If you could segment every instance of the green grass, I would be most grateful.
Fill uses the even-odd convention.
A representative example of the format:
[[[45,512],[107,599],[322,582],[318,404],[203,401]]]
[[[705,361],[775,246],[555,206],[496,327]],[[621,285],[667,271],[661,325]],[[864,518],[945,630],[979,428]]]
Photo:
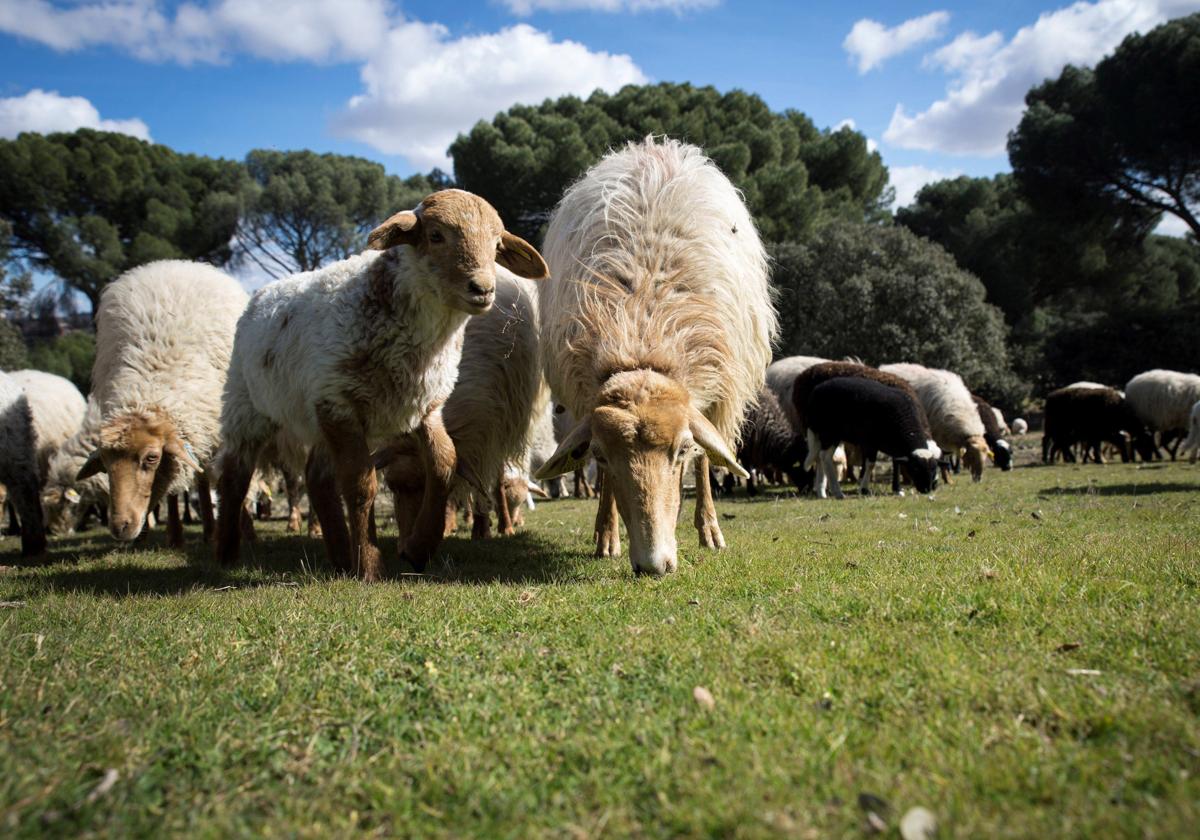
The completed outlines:
[[[248,565],[227,575],[209,567],[199,545],[186,556],[155,547],[119,552],[101,531],[54,543],[50,566],[3,568],[0,619],[0,834],[15,835],[386,836],[864,836],[863,792],[885,799],[891,836],[904,810],[922,804],[938,816],[942,837],[1193,837],[1200,813],[1200,468],[1171,465],[1031,468],[943,488],[934,497],[802,500],[777,495],[717,502],[730,549],[717,555],[697,548],[689,507],[680,531],[681,570],[663,580],[633,579],[626,562],[589,557],[593,503],[568,501],[540,504],[521,536],[483,543],[451,538],[429,575],[369,586],[331,576],[318,544],[270,526]],[[692,698],[696,685],[710,689],[716,705],[707,710]],[[394,530],[384,530],[383,549],[394,557]],[[0,563],[17,564],[11,537]]]

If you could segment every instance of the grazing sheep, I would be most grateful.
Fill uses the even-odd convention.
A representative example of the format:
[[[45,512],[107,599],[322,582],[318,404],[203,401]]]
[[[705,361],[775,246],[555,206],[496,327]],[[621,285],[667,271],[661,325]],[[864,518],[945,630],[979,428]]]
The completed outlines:
[[[971,394],[985,429],[984,437],[997,467],[1004,471],[1009,471],[1013,468],[1011,446],[1004,438],[1006,428],[1002,425],[1003,415],[985,400],[977,395]]]
[[[737,452],[738,462],[752,473],[747,482],[747,493],[757,495],[755,474],[782,472],[799,490],[805,486],[802,467],[807,455],[804,439],[798,435],[792,422],[788,420],[777,398],[768,387],[759,388],[756,404],[749,408],[742,423]]]
[[[1180,447],[1180,454],[1186,455],[1190,451],[1191,454],[1190,459],[1192,463],[1195,463],[1200,452],[1200,399],[1193,406],[1190,415],[1189,430],[1189,434],[1187,438]]]
[[[725,546],[712,500],[709,459],[746,477],[731,449],[745,410],[762,384],[777,326],[768,285],[766,254],[741,196],[719,169],[697,148],[676,141],[648,139],[607,155],[569,189],[551,217],[545,245],[553,276],[540,290],[546,377],[551,388],[579,421],[536,477],[547,478],[580,467],[591,453],[603,472],[596,538],[597,556],[619,555],[618,509],[627,529],[633,570],[660,575],[677,568],[675,529],[681,498],[682,473],[695,445],[703,451],[695,462],[697,506],[694,520],[702,547]]]
[[[1191,409],[1200,398],[1200,375],[1158,369],[1136,375],[1126,384],[1126,393],[1134,411],[1151,432],[1159,434],[1163,446],[1167,447],[1174,461],[1176,457],[1180,439],[1187,435]]]
[[[927,414],[934,440],[945,453],[952,454],[964,449],[963,461],[970,471],[974,481],[980,481],[989,452],[984,436],[985,429],[969,390],[958,375],[949,371],[908,363],[881,365],[880,370],[892,373],[909,381],[918,395]]]
[[[991,409],[993,416],[1002,435],[1006,437],[1010,435],[1012,431],[1007,422],[1002,411],[1000,409],[993,406]]]
[[[37,370],[21,370],[9,374],[25,391],[31,411],[35,436],[40,479],[43,485],[49,474],[49,462],[56,451],[80,429],[86,409],[86,401],[75,385],[63,377]]]
[[[1012,431],[1014,435],[1022,435],[1028,432],[1028,422],[1022,418],[1016,418],[1011,425]]]
[[[798,375],[815,365],[830,361],[821,357],[797,355],[774,361],[767,369],[765,376],[766,385],[775,395],[786,416],[796,430],[797,435],[803,440],[804,432],[795,413],[795,404],[792,396],[793,386]]]
[[[158,261],[130,270],[105,288],[96,317],[97,331],[96,357],[92,375],[93,394],[101,415],[98,445],[78,472],[77,481],[105,470],[109,486],[109,530],[116,539],[130,542],[141,533],[148,511],[156,507],[164,496],[185,493],[195,480],[202,499],[207,495],[210,473],[219,443],[219,411],[237,321],[248,297],[237,281],[209,265],[183,261]],[[168,545],[182,545],[182,526],[177,516],[168,516]],[[203,507],[205,536],[212,532],[211,510]]]
[[[1043,462],[1051,463],[1060,451],[1065,461],[1075,461],[1071,448],[1077,443],[1094,452],[1097,463],[1103,463],[1099,450],[1101,442],[1108,441],[1118,448],[1123,461],[1130,461],[1129,438],[1144,458],[1153,455],[1153,443],[1145,427],[1126,398],[1117,389],[1088,387],[1084,388],[1066,387],[1050,393],[1046,398],[1043,437]]]
[[[33,416],[26,393],[18,382],[10,375],[0,372],[0,483],[7,488],[7,497],[15,509],[20,520],[21,554],[25,557],[39,556],[45,552],[46,538],[38,492],[40,484]]]
[[[928,440],[931,436],[928,420],[917,395],[907,380],[857,362],[836,361],[819,363],[808,368],[796,377],[791,393],[799,434],[806,435],[807,431],[805,408],[813,390],[824,382],[840,378],[851,378],[868,379],[905,393],[914,403],[918,426]],[[862,450],[852,441],[844,441],[850,448],[856,460],[852,463],[847,456],[847,469],[857,462],[861,467],[860,485],[862,492],[868,492],[873,466],[873,458],[867,459],[868,452]],[[811,462],[817,465],[814,480],[814,490],[828,481],[822,461],[818,459]],[[899,469],[894,461],[893,468],[893,492],[899,492]]]
[[[49,459],[46,478],[42,491],[42,501],[48,532],[57,535],[69,534],[81,525],[88,510],[94,505],[106,510],[108,503],[108,477],[102,472],[78,481],[77,476],[90,454],[98,448],[102,418],[99,404],[93,399],[88,399],[81,427],[54,452]]]
[[[474,504],[468,507],[469,483],[459,477],[450,491],[456,505],[473,510],[473,536],[479,539],[490,534],[490,500],[494,501],[501,535],[513,534],[513,511],[506,502],[513,497],[523,503],[527,493],[503,492],[506,475],[517,472],[506,468],[523,459],[530,445],[535,417],[544,417],[549,395],[542,383],[539,366],[536,298],[533,284],[500,267],[496,272],[495,303],[487,312],[467,322],[457,382],[442,408],[443,425],[453,442],[459,463],[487,484],[488,494],[475,493]],[[382,452],[376,459],[393,494],[397,523],[402,541],[413,531],[426,482],[425,469],[417,456],[416,440],[387,447],[397,455],[390,464]]]
[[[820,382],[808,394],[804,407],[808,452],[806,468],[815,469],[818,459],[822,462],[816,491],[819,498],[826,498],[826,486],[829,478],[837,476],[832,454],[839,442],[850,441],[864,452],[863,487],[865,491],[878,452],[883,451],[902,466],[919,493],[931,492],[936,486],[938,460],[942,453],[928,435],[928,429],[916,398],[904,390],[870,378],[854,376],[840,376]],[[835,480],[832,485],[834,497],[844,498],[840,487]]]
[[[240,508],[260,449],[279,428],[303,445],[313,447],[307,471],[310,504],[317,511],[330,558],[337,567],[374,581],[384,574],[384,564],[369,528],[370,512],[377,489],[372,449],[412,433],[427,476],[421,512],[400,556],[422,570],[443,536],[445,507],[456,464],[455,448],[443,425],[441,407],[451,392],[457,372],[467,319],[490,310],[495,295],[497,262],[524,278],[541,279],[547,266],[532,245],[506,231],[496,211],[482,198],[460,190],[445,190],[428,195],[413,211],[399,212],[370,233],[367,252],[314,271],[279,280],[256,292],[239,323],[221,420],[225,446],[221,462],[221,511],[234,516]],[[217,559],[226,565],[238,561],[239,531],[229,515],[218,519]],[[348,529],[340,502],[344,501],[351,515]]]

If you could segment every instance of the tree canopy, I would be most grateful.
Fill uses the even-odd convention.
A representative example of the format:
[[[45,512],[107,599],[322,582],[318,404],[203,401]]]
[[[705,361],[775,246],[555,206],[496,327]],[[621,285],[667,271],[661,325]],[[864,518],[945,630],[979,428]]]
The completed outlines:
[[[230,243],[237,221],[244,178],[242,167],[234,162],[178,153],[166,147],[118,134],[83,129],[67,134],[21,134],[14,140],[0,140],[0,217],[10,225],[12,258],[55,275],[65,284],[85,294],[95,311],[102,288],[126,269],[160,258],[199,259],[221,264],[230,258]]]
[[[361,251],[371,230],[392,212],[415,206],[426,194],[445,185],[445,178],[435,171],[431,176],[418,175],[405,179],[387,175],[380,164],[356,157],[300,151],[254,150],[246,156],[245,167],[251,183],[237,231],[237,254],[274,278],[309,270]]]
[[[1143,35],[1131,35],[1093,70],[1067,66],[1059,77],[1032,89],[1026,97],[1027,109],[1018,127],[1009,137],[1008,149],[1014,172],[1028,196],[1040,206],[1071,209],[1076,216],[1098,215],[1145,232],[1165,213],[1175,215],[1200,237],[1200,13],[1166,23]]]
[[[870,364],[909,361],[955,370],[980,394],[1002,405],[1018,405],[1024,390],[1010,369],[1003,316],[997,308],[985,302],[985,288],[977,278],[960,268],[944,249],[900,227],[836,221],[823,228],[821,235],[806,243],[784,243],[773,246],[774,269],[773,282],[778,291],[782,335],[780,355],[806,354],[837,358],[855,356]]]
[[[459,185],[490,200],[513,231],[535,240],[564,190],[607,151],[651,134],[664,134],[696,144],[705,150],[743,192],[764,238],[773,241],[805,238],[823,218],[861,219],[882,214],[891,199],[887,172],[878,153],[869,150],[864,136],[846,127],[836,131],[819,131],[808,117],[795,110],[774,113],[760,97],[737,90],[724,94],[711,87],[666,83],[626,87],[614,95],[597,91],[585,100],[571,95],[537,105],[517,105],[488,122],[481,121],[449,147]]]

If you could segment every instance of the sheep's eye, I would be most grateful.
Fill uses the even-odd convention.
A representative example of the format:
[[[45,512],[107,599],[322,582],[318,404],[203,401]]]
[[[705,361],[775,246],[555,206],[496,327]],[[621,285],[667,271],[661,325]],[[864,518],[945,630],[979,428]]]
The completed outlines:
[[[444,235],[440,231],[436,230],[432,230],[429,234],[429,240],[431,243],[438,244],[444,242]]]
[[[143,461],[143,466],[147,468],[155,466],[160,461],[160,456],[152,453],[147,455],[146,455]]]

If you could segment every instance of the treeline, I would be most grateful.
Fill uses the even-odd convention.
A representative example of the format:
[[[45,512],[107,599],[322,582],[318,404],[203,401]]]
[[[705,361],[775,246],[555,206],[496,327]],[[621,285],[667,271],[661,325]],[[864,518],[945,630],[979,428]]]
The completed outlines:
[[[1200,223],[1200,14],[1130,38],[1094,69],[1072,67],[1029,92],[1025,117],[1008,142],[1014,174],[931,183],[893,217],[887,169],[862,134],[848,128],[821,130],[800,111],[773,112],[757,95],[666,83],[516,106],[458,137],[450,148],[457,183],[494,203],[510,228],[538,243],[552,209],[566,187],[609,149],[650,134],[675,136],[702,146],[742,191],[771,250],[783,330],[779,354],[854,355],[871,364],[902,359],[956,369],[989,401],[1010,409],[1056,385],[1081,378],[1117,383],[1150,366],[1200,370],[1200,343],[1193,338],[1200,307]],[[360,250],[378,219],[452,183],[441,171],[400,179],[365,159],[307,152],[253,151],[241,163],[185,154],[123,136],[85,131],[0,141],[1,262],[11,270],[0,281],[0,303],[11,310],[31,267],[51,273],[95,305],[102,287],[129,267],[166,256],[250,266],[272,277],[309,269]],[[1193,230],[1185,239],[1150,233],[1167,213]]]

